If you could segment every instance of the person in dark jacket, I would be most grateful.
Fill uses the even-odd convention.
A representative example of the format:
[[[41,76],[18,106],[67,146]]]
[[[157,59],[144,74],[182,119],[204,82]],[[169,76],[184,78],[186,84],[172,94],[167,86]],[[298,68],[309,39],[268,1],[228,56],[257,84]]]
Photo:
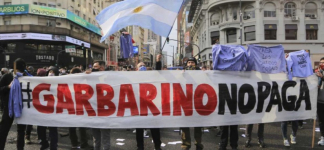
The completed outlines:
[[[40,150],[44,150],[50,147],[50,150],[57,150],[58,138],[58,134],[57,127],[48,127],[38,126],[37,129],[39,135],[38,135],[41,141],[41,146]],[[59,76],[59,72],[57,68],[53,66],[50,66],[48,72],[47,70],[46,76]],[[46,132],[47,127],[49,129],[50,145],[47,139]]]
[[[189,150],[191,147],[191,143],[190,128],[181,128],[182,132],[182,144],[181,146],[182,150]],[[196,148],[196,150],[201,150],[203,149],[202,140],[202,127],[195,127],[194,129],[194,133]],[[194,57],[190,57],[186,63],[185,70],[200,70],[200,69],[197,65],[197,61]]]
[[[9,110],[8,106],[10,90],[12,81],[13,81],[13,74],[9,73],[7,73],[1,78],[0,83],[0,96],[3,103],[4,110],[0,124],[0,150],[4,150],[5,148],[6,140],[11,127],[13,122],[14,118],[9,116]],[[17,150],[23,150],[25,145],[24,141],[26,125],[17,124]],[[26,75],[27,74],[23,72],[26,70],[26,64],[24,60],[20,58],[19,58],[15,60],[17,72],[22,73],[25,77]]]

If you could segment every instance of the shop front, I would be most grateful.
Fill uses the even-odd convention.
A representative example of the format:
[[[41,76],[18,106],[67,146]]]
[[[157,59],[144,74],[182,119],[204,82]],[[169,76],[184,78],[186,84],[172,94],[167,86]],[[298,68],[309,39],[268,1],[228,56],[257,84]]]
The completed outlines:
[[[0,54],[0,67],[4,67],[13,68],[13,61],[18,58],[21,58],[25,60],[27,64],[33,66],[34,68],[38,68],[46,66],[55,66],[66,67],[70,68],[74,65],[79,65],[84,64],[84,49],[86,50],[90,48],[90,44],[67,36],[55,35],[48,34],[28,33],[13,33],[11,34],[0,34],[0,50],[3,50]],[[72,53],[66,53],[64,47],[68,45],[72,45],[76,47],[76,51]],[[85,45],[82,50],[82,44]]]

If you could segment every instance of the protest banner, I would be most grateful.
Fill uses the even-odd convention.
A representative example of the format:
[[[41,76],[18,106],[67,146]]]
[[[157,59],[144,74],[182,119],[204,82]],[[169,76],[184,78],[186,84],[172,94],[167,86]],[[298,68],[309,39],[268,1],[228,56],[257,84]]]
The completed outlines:
[[[23,77],[19,79],[22,85],[24,107],[22,117],[17,120],[19,124],[26,124],[46,126],[65,127],[119,128],[157,128],[180,127],[215,126],[277,122],[291,120],[301,120],[315,118],[317,105],[317,77],[313,75],[306,78],[294,78],[289,82],[285,73],[273,74],[265,74],[257,72],[213,71],[148,71],[126,72],[110,72],[99,72],[88,74],[77,74],[55,77]]]

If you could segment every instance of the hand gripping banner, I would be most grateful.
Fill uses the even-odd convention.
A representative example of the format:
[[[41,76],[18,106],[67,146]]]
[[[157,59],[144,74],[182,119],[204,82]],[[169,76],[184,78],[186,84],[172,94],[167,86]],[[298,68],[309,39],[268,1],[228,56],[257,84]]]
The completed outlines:
[[[307,78],[294,78],[290,82],[285,74],[265,74],[257,72],[200,71],[140,71],[136,72],[100,72],[88,74],[77,74],[55,77],[22,77],[20,81],[22,85],[24,107],[22,117],[17,120],[19,124],[24,124],[59,127],[80,127],[103,128],[157,128],[180,127],[214,126],[248,124],[276,122],[292,120],[302,120],[316,117],[317,99],[317,77],[314,75]]]

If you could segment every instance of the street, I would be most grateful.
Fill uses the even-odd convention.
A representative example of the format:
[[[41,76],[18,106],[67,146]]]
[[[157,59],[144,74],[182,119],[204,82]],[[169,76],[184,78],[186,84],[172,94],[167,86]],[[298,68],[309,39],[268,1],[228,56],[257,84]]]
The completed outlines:
[[[136,142],[135,133],[133,133],[133,129],[129,130],[125,129],[114,129],[111,133],[111,150],[136,150]],[[283,142],[280,127],[280,123],[265,124],[265,141],[268,147],[264,149],[270,150],[287,149],[283,146]],[[295,150],[304,150],[311,149],[312,134],[313,120],[305,120],[304,123],[304,128],[298,130],[297,137],[297,145],[291,145],[290,149]],[[161,129],[161,137],[162,143],[167,144],[161,149],[166,150],[179,150],[182,143],[172,144],[168,143],[171,142],[181,141],[181,137],[178,131],[180,128],[168,128],[166,129]],[[206,128],[210,132],[203,132],[203,140],[204,150],[213,150],[218,149],[218,144],[221,138],[216,136],[218,129],[214,128]],[[245,126],[241,125],[239,128],[239,149],[250,149],[252,150],[257,149],[261,149],[257,144],[257,129],[256,124],[253,129],[252,140],[252,148],[245,148],[244,145],[246,139],[242,136]],[[61,137],[60,134],[68,134],[68,128],[59,128],[59,137],[58,150],[67,150],[71,149],[70,140],[68,136]],[[13,125],[11,129],[8,137],[6,146],[5,150],[15,150],[16,148],[15,137],[16,139],[16,125]],[[37,144],[36,125],[33,128],[31,139],[33,143],[25,146],[25,150],[35,150],[40,148],[41,145]],[[151,139],[150,132],[148,132],[149,137],[145,138],[145,149],[151,150],[155,149]],[[319,132],[316,132],[315,145],[314,149],[317,150],[323,149],[324,148],[316,145],[320,136]],[[194,144],[193,129],[191,131],[192,144]],[[291,125],[288,125],[288,134],[292,133],[291,132]],[[92,144],[91,137],[87,143]],[[117,139],[126,139],[123,141],[117,141]],[[88,136],[92,133],[88,130]],[[119,145],[120,143],[124,143],[124,145]],[[194,145],[191,149],[195,149]],[[228,145],[228,150],[231,147]]]

